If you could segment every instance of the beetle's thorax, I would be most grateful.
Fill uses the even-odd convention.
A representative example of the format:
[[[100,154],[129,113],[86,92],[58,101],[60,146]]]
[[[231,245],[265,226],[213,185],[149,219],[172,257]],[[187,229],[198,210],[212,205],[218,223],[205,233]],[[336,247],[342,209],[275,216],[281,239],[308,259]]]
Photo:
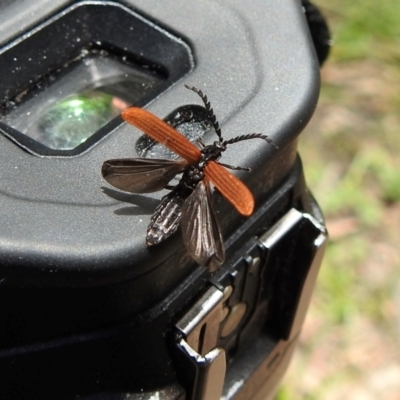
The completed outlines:
[[[221,142],[217,141],[211,145],[205,146],[201,151],[201,156],[198,162],[194,164],[189,165],[184,172],[182,179],[182,183],[188,188],[194,189],[200,181],[204,179],[204,169],[209,161],[216,161],[220,158],[222,153],[227,147]]]
[[[201,157],[199,161],[199,164],[203,162],[206,164],[206,163],[210,161],[214,161],[218,160],[221,156],[222,152],[226,150],[226,146],[223,142],[217,141],[216,140],[213,144],[206,146],[202,149],[201,150]]]

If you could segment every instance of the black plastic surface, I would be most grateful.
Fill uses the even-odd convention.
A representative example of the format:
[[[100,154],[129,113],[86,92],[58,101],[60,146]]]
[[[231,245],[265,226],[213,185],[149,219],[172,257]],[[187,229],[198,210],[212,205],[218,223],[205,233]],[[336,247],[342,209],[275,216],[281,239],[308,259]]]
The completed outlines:
[[[102,299],[99,291],[97,297],[93,290],[87,288],[75,291],[75,301],[71,302],[71,293],[58,289],[58,293],[53,292],[53,302],[48,302],[49,294],[47,290],[37,289],[30,291],[31,296],[26,297],[26,289],[4,291],[0,304],[14,304],[14,315],[2,316],[3,322],[0,326],[0,372],[3,382],[0,392],[6,398],[25,399],[34,393],[43,400],[56,398],[60,400],[97,393],[140,392],[155,389],[176,382],[175,372],[186,365],[177,363],[172,350],[174,346],[171,321],[178,321],[187,306],[206,288],[208,275],[205,269],[196,269],[167,296],[148,310],[125,316],[122,321],[117,321],[121,314],[117,306],[127,309],[130,299],[139,299],[142,293],[136,290],[124,294],[116,287],[115,293]],[[257,257],[253,250],[256,235],[261,234],[292,207],[305,208],[302,198],[305,188],[301,165],[299,160],[266,202],[227,242],[230,269],[221,268],[213,278],[214,284],[229,284],[232,272],[241,270],[246,261],[242,258],[248,251]],[[253,314],[251,326],[240,335],[230,336],[218,343],[226,348],[230,357],[234,356],[240,342],[245,340],[245,346],[263,330],[265,317],[256,318],[267,311],[264,306],[257,310],[249,309],[249,313]],[[98,319],[101,312],[111,325]],[[115,319],[111,318],[111,307],[116,307],[114,311]],[[255,297],[256,292],[242,294]],[[103,329],[93,329],[97,325],[104,325]],[[244,284],[238,279],[234,285]],[[269,270],[262,272],[270,277]],[[258,286],[260,282],[255,280],[254,285]],[[259,299],[255,298],[249,304]]]
[[[145,384],[148,390],[176,380],[165,338],[172,324],[192,299],[200,293],[210,276],[207,270],[195,264],[186,256],[179,233],[150,251],[145,244],[145,232],[154,209],[165,192],[137,195],[114,191],[101,177],[101,165],[107,159],[137,157],[136,146],[142,136],[140,132],[117,118],[100,132],[103,138],[75,157],[40,157],[27,152],[4,135],[0,135],[0,199],[1,203],[0,260],[0,376],[7,377],[9,398],[32,398],[41,390],[41,398],[67,398],[71,394],[91,394],[121,391],[140,391]],[[231,146],[221,161],[229,164],[252,168],[252,173],[237,173],[255,195],[257,210],[249,219],[243,218],[216,192],[214,198],[227,247],[227,260],[233,260],[244,235],[254,235],[265,229],[291,207],[302,203],[303,183],[300,164],[296,164],[296,139],[313,113],[319,90],[319,67],[300,0],[241,1],[132,0],[122,3],[190,47],[196,63],[190,73],[149,102],[146,107],[159,117],[165,118],[176,110],[189,105],[202,106],[201,100],[183,87],[184,83],[198,87],[209,97],[226,139],[248,133],[261,132],[270,136],[279,147],[278,151],[262,141],[254,140]],[[13,41],[75,2],[59,0],[18,0],[0,5],[0,42],[4,49]],[[161,52],[166,62],[176,67],[168,52]],[[114,21],[113,32],[123,37],[118,21]],[[215,141],[215,135],[210,132],[205,137],[206,142]]]
[[[110,127],[111,131],[106,138],[81,156],[74,158],[39,158],[25,152],[5,137],[0,135],[2,226],[0,241],[0,277],[4,286],[98,286],[127,281],[148,272],[167,261],[181,246],[179,235],[150,252],[144,242],[146,226],[157,202],[164,193],[125,196],[126,205],[107,196],[103,191],[107,185],[100,175],[101,164],[105,159],[135,157],[135,144],[141,133],[125,124]],[[247,183],[259,203],[267,191],[288,171],[294,160],[296,138],[311,116],[317,101],[319,85],[318,64],[301,7],[298,1],[258,1],[249,6],[238,0],[223,3],[200,1],[193,3],[181,1],[162,2],[152,1],[132,1],[136,9],[189,42],[195,54],[196,67],[184,82],[198,86],[209,96],[227,139],[243,133],[262,132],[269,135],[281,148],[278,152],[263,142],[251,141],[232,147],[224,156],[223,162],[252,168],[252,174],[242,173],[240,177]],[[149,105],[148,109],[162,118],[180,106],[192,103],[201,104],[201,100],[183,88],[183,82],[166,91]],[[241,218],[218,197],[216,204],[221,212],[225,235],[241,222]],[[37,25],[41,20],[36,13],[25,25]],[[184,276],[191,268],[190,262],[181,267]],[[48,2],[43,2],[42,15],[51,7]],[[6,9],[0,18],[10,17]],[[206,140],[215,140],[211,132]],[[6,31],[0,37],[6,42]],[[177,273],[176,283],[183,277]]]
[[[313,40],[316,52],[320,65],[324,63],[328,57],[331,47],[333,43],[331,39],[329,28],[325,19],[318,8],[308,0],[302,0],[302,4],[304,8],[305,15],[310,29],[310,33]]]

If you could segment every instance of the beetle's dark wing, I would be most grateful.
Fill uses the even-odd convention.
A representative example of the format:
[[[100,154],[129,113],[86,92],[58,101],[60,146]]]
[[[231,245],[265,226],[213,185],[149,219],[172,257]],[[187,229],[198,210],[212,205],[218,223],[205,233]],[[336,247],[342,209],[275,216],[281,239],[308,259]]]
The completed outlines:
[[[102,174],[105,180],[113,186],[121,190],[133,193],[150,193],[164,189],[167,184],[171,180],[184,169],[187,164],[187,161],[174,161],[163,159],[134,158],[136,159],[116,159],[105,161],[102,167]]]
[[[216,270],[223,262],[225,254],[222,236],[212,201],[210,185],[207,179],[205,179],[199,183],[194,191],[186,200],[182,208],[181,226],[182,230],[184,244],[190,256],[198,263],[206,266],[212,271]]]

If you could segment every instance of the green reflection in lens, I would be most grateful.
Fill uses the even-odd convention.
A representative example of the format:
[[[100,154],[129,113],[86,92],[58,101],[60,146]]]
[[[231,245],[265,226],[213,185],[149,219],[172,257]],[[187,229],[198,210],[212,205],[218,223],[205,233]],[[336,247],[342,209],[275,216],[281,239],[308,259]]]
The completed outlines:
[[[100,91],[92,90],[93,91],[73,95],[66,98],[57,104],[46,113],[38,122],[38,126],[41,136],[40,141],[47,146],[54,149],[66,150],[75,148],[82,143],[99,129],[120,113],[113,105],[113,96]]]

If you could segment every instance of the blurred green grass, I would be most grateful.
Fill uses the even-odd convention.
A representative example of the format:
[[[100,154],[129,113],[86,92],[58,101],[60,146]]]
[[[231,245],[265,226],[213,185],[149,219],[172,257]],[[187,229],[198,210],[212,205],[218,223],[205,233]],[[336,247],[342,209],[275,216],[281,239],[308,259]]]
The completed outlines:
[[[333,3],[325,0],[320,0],[313,2],[323,9],[324,14],[328,15],[331,27],[332,25],[335,42],[339,44],[334,51],[332,57],[332,61],[347,61],[357,59],[370,58],[371,56],[386,60],[399,58],[400,50],[398,46],[400,39],[400,26],[399,22],[400,8],[400,2],[396,0],[383,0],[379,1],[371,0],[354,0],[350,2],[343,0],[337,0]]]
[[[299,149],[304,165],[308,184],[323,209],[331,236],[310,309],[295,357],[278,395],[279,400],[310,399],[400,399],[399,307],[400,303],[400,258],[398,249],[400,234],[400,112],[400,0],[368,0],[338,1],[316,0],[316,4],[328,20],[334,42],[330,57],[322,69],[322,84],[320,101],[313,119],[301,136]]]

